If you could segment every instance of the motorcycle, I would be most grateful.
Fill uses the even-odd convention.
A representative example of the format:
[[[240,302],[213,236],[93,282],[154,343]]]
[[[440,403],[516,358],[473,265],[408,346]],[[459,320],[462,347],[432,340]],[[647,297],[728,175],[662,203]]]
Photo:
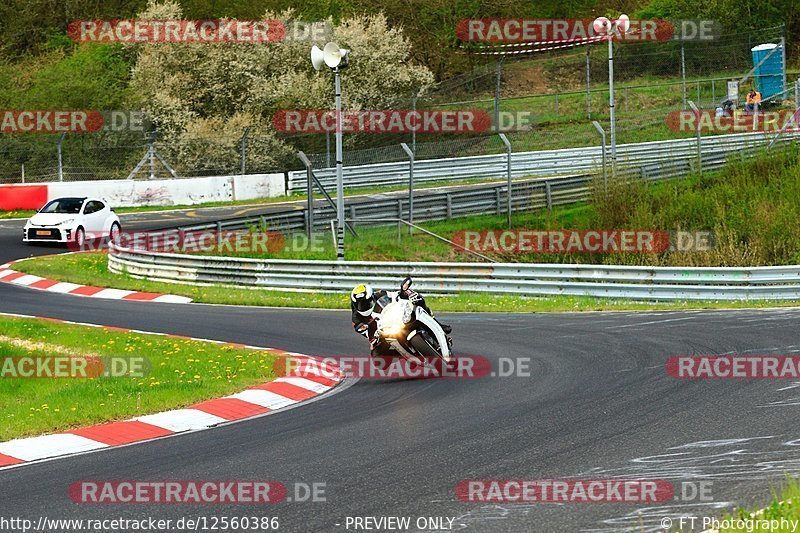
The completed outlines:
[[[407,277],[403,281],[396,297],[385,296],[377,301],[378,307],[382,309],[378,318],[376,335],[388,348],[407,360],[414,359],[423,363],[434,361],[440,359],[445,363],[450,363],[452,358],[451,349],[452,341],[439,324],[429,313],[422,304],[422,298],[413,293],[409,297],[409,290],[412,283],[411,277]]]

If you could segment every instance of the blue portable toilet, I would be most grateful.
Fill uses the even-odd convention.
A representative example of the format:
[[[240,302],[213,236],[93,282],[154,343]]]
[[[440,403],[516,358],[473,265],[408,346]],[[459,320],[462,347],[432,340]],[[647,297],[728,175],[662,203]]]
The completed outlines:
[[[780,45],[769,43],[756,46],[751,49],[754,67],[760,63],[771,52],[777,48],[775,52],[754,71],[753,75],[756,82],[756,87],[764,99],[783,92],[785,88],[785,75],[783,57],[783,51]]]

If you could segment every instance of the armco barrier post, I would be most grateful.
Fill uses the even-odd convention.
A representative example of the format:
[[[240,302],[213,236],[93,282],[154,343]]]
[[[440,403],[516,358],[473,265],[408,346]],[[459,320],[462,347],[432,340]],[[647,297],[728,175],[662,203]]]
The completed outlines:
[[[545,189],[546,203],[548,212],[552,212],[552,196],[551,185],[549,180],[545,180]]]
[[[59,138],[57,145],[58,172],[58,176],[59,182],[63,182],[63,174],[62,151],[62,144],[66,134],[64,131]]]
[[[500,56],[502,57],[498,60],[496,74],[496,82],[494,104],[494,110],[495,128],[499,127],[500,99],[501,83],[502,71],[502,67],[505,56]]]
[[[681,69],[682,85],[682,89],[683,109],[686,110],[687,106],[687,98],[686,75],[685,52],[683,39],[681,37]]]
[[[702,174],[702,150],[701,146],[702,140],[701,133],[700,116],[700,112],[698,108],[693,101],[689,100],[688,103],[692,110],[695,114],[696,126],[697,148],[698,167],[698,171]]]
[[[246,153],[247,139],[250,129],[248,126],[244,130],[241,140],[240,157],[241,175],[245,175],[246,171]]]
[[[149,172],[148,179],[152,180],[155,179],[155,158],[154,139],[151,139],[148,145],[148,153],[147,158],[148,156]]]
[[[416,111],[417,101],[419,93],[419,89],[415,89],[412,94],[412,115],[416,117]],[[412,137],[411,142],[412,140],[411,148],[413,153],[416,154],[416,128],[412,128]]]
[[[586,92],[587,114],[587,118],[591,121],[591,99],[590,76],[590,46],[586,46]]]
[[[606,156],[606,135],[604,130],[598,121],[592,121],[592,123],[601,136],[601,140],[602,144],[601,148],[602,174],[604,185],[604,193],[607,197],[608,190],[607,185]]]
[[[310,243],[311,241],[313,233],[314,220],[313,197],[313,171],[312,164],[303,151],[298,151],[298,156],[301,160],[306,168],[307,180],[307,198],[306,221],[306,232]]]
[[[409,213],[408,222],[413,225],[414,209],[414,161],[415,163],[414,153],[406,143],[401,143],[401,147],[405,151],[409,158],[409,187],[408,191]],[[409,225],[409,234],[413,234],[413,227]]]
[[[699,80],[698,79],[696,86],[697,101],[699,105],[702,105],[701,96],[701,85]]]
[[[512,225],[512,147],[510,142],[504,133],[500,133],[499,136],[506,147],[507,155],[507,218],[508,228],[511,229]]]

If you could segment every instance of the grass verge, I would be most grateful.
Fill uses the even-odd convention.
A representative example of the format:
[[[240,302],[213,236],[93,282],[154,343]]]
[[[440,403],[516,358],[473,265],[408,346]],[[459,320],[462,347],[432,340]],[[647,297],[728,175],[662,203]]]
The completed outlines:
[[[0,441],[43,434],[183,407],[205,400],[224,396],[273,379],[273,363],[276,356],[269,352],[165,336],[134,333],[27,318],[0,316],[0,358],[5,363],[3,377],[0,382]],[[54,356],[89,356],[131,358],[143,358],[146,370],[144,377],[52,378],[13,378],[6,371],[7,357],[49,357]]]
[[[755,533],[788,533],[797,531],[792,526],[791,521],[800,521],[800,480],[790,479],[787,485],[780,494],[774,493],[772,503],[765,508],[754,511],[740,509],[733,514],[727,515],[720,519],[720,525],[724,525],[728,521],[744,521],[739,524],[735,522],[728,522],[727,525],[734,525],[734,527],[721,527],[718,533],[740,533],[745,531]],[[786,522],[788,526],[780,524],[782,520]],[[777,520],[777,523],[769,522]],[[777,524],[777,528],[772,526]]]
[[[137,279],[130,276],[113,274],[107,270],[107,256],[103,251],[86,253],[50,256],[29,259],[14,265],[15,270],[48,278],[82,284],[131,290],[159,292],[187,296],[197,302],[236,305],[349,309],[348,293],[298,292],[289,292],[210,285],[204,286],[156,282]],[[587,311],[752,308],[787,306],[800,306],[800,301],[752,301],[746,302],[700,301],[654,302],[591,297],[557,296],[533,298],[513,295],[501,296],[471,293],[463,293],[450,296],[431,296],[425,298],[436,312],[564,312]],[[402,274],[398,272],[398,284]]]
[[[29,218],[36,212],[32,210],[13,210],[11,211],[0,211],[0,220],[6,219],[25,218]]]

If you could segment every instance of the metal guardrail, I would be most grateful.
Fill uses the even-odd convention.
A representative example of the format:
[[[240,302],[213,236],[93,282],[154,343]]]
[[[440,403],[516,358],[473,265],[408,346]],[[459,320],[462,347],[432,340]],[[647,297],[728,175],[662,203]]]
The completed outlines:
[[[414,221],[419,222],[488,214],[503,214],[507,208],[508,187],[504,181],[455,189],[421,190],[414,197]],[[513,212],[531,211],[590,199],[593,175],[588,174],[516,181],[512,185],[511,207]],[[303,207],[268,213],[182,226],[168,231],[236,230],[260,227],[289,232],[305,230],[307,222],[307,209]],[[348,220],[361,226],[383,224],[377,219],[394,218],[409,219],[407,197],[380,197],[372,196],[367,199],[346,200],[346,215]],[[681,177],[696,169],[697,164],[696,151],[681,158],[652,161],[636,167],[620,168],[618,175],[656,181]],[[324,202],[316,202],[314,209],[314,229],[327,231],[330,220],[336,218],[335,208]],[[728,162],[731,152],[720,149],[703,155],[703,170],[720,169]],[[740,145],[735,153],[741,156],[750,155],[762,149],[768,138],[754,146]]]
[[[602,146],[551,150],[512,153],[512,177],[519,178],[533,176],[551,177],[587,173],[596,173],[602,164]],[[505,178],[507,169],[507,155],[502,154],[436,159],[419,159],[415,160],[414,175],[416,183],[478,179]],[[617,165],[621,167],[644,167],[663,164],[673,160],[697,157],[697,138],[670,140],[617,145]],[[343,167],[344,187],[349,188],[401,185],[408,183],[408,160],[396,162]],[[728,154],[768,144],[775,134],[756,132],[750,133],[702,136],[702,162],[721,153]],[[303,193],[306,189],[306,170],[289,172],[289,191]],[[335,168],[314,169],[315,174],[324,187],[335,186]],[[783,133],[784,140],[800,139],[800,131]]]
[[[414,198],[414,222],[438,220],[485,214],[503,214],[507,208],[507,185],[499,182],[455,190],[421,191]],[[533,210],[558,205],[564,205],[587,199],[590,195],[592,176],[583,175],[545,180],[530,180],[514,182],[512,186],[512,210],[516,212]],[[236,230],[260,227],[291,232],[305,229],[307,222],[307,211],[304,207],[223,220],[186,225],[154,233],[162,233],[178,231]],[[375,225],[386,224],[385,219],[390,217],[408,220],[408,202],[405,196],[346,201],[346,217],[354,225]],[[336,219],[335,209],[327,203],[319,202],[314,206],[314,226],[316,230],[327,230],[331,219]],[[665,175],[682,175],[690,168],[685,164],[665,166]],[[636,174],[643,172],[638,168]]]
[[[503,263],[439,263],[302,261],[183,255],[118,248],[112,245],[109,255],[110,271],[161,281],[235,285],[293,291],[342,291],[365,279],[378,286],[394,286],[401,275],[413,275],[420,290],[434,294],[468,292],[533,296],[564,295],[628,298],[648,300],[771,300],[800,299],[800,266],[736,268],[652,267]],[[461,189],[430,192],[416,197],[414,219],[418,221],[504,212],[508,189],[504,182]],[[512,185],[511,210],[531,210],[584,200],[590,195],[592,174],[519,181]],[[261,225],[272,229],[299,230],[306,227],[305,209],[293,209],[287,211],[188,226],[168,231],[235,230]],[[662,180],[683,176],[697,164],[695,143],[682,158],[651,158],[637,166],[621,169],[622,174],[647,180]],[[403,197],[352,202],[347,206],[349,219],[365,224],[381,224],[391,217],[407,219],[407,203]],[[729,142],[715,148],[735,146],[738,154],[752,154],[772,139],[771,135],[747,134],[738,144]],[[704,139],[702,162],[704,171],[725,166],[731,149],[709,149]],[[315,207],[315,227],[323,228],[336,216],[331,206]],[[796,139],[793,133],[781,141]]]
[[[646,300],[773,300],[800,299],[800,266],[736,268],[658,267],[501,263],[358,262],[275,260],[159,253],[120,248],[112,245],[109,254],[109,269],[114,272],[160,281],[231,285],[291,291],[344,291],[366,281],[377,286],[392,287],[406,274],[415,278],[415,285],[420,291],[432,294],[479,293],[533,296],[563,295],[627,298]]]

